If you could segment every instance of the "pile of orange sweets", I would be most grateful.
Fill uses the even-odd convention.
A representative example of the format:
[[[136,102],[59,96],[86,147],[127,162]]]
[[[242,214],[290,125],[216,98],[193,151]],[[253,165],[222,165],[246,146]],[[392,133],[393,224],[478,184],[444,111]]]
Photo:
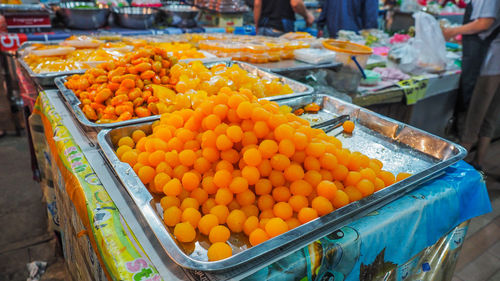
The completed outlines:
[[[82,111],[89,120],[104,123],[123,121],[139,117],[145,117],[160,113],[159,106],[162,92],[174,92],[169,89],[169,68],[176,61],[167,55],[166,51],[158,48],[144,48],[138,51],[129,53],[118,60],[108,62],[88,70],[82,75],[73,75],[65,82],[65,86],[74,92],[77,97],[81,102]],[[161,86],[155,91],[155,85]]]
[[[117,139],[116,154],[120,160],[130,165],[150,192],[163,196],[161,202],[164,224],[170,228],[179,243],[194,243],[199,235],[206,236],[211,243],[207,251],[208,261],[220,260],[231,256],[237,247],[228,241],[232,234],[243,233],[248,237],[247,247],[254,246],[371,194],[410,175],[401,174],[396,178],[392,173],[382,170],[382,163],[357,152],[351,152],[335,137],[326,135],[322,130],[310,128],[308,122],[293,114],[281,111],[277,103],[258,99],[248,89],[232,90],[228,87],[223,87],[214,95],[208,97],[191,109],[184,109],[162,115],[160,120],[153,123],[151,135],[137,129],[131,135]]]
[[[209,70],[199,61],[188,63],[176,63],[176,59],[170,57],[165,49],[146,46],[140,50],[128,54],[118,60],[108,62],[88,70],[82,75],[74,75],[68,78],[65,85],[68,89],[72,90],[81,102],[80,106],[85,116],[91,121],[98,123],[109,123],[150,116],[182,109],[189,108],[210,95],[216,94],[221,88],[228,86],[232,89],[247,88],[259,97],[292,93],[291,88],[278,81],[270,81],[253,76],[236,65],[229,67],[222,65],[215,65]]]
[[[201,90],[211,95],[217,94],[222,87],[229,87],[234,90],[244,88],[251,90],[254,95],[258,98],[280,95],[291,94],[293,91],[288,84],[283,84],[277,79],[272,80],[262,79],[248,72],[235,64],[228,67],[224,64],[216,64],[209,69],[203,65],[200,61],[195,61],[188,64],[181,62],[171,67],[170,74],[171,80],[175,85],[175,90],[179,93],[185,93],[191,90]]]

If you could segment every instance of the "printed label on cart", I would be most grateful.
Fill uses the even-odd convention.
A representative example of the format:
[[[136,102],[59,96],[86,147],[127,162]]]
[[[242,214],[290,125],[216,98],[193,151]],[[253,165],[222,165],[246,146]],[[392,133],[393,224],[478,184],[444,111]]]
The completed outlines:
[[[158,281],[162,280],[160,276],[148,265],[147,261],[141,258],[135,260],[131,262],[126,262],[126,267],[129,272],[134,273],[133,278],[134,281]]]
[[[426,93],[428,84],[428,79],[421,77],[414,77],[410,79],[398,82],[397,84],[403,91],[405,95],[406,99],[406,105],[410,105],[414,104],[424,97]]]
[[[9,33],[7,34],[0,34],[0,50],[3,51],[16,51],[22,44],[23,43],[27,41],[27,37],[26,34],[22,33]]]
[[[467,227],[459,227],[461,228],[456,228],[451,235],[450,240],[450,250],[453,250],[458,248],[463,244],[467,231]]]

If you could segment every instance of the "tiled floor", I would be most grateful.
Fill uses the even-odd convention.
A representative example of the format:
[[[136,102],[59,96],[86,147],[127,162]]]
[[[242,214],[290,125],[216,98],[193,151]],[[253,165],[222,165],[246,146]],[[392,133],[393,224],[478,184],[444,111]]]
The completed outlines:
[[[487,185],[493,209],[491,213],[473,219],[470,225],[466,240],[463,246],[455,271],[453,281],[500,281],[500,179],[500,141],[496,141],[490,149],[485,168],[487,179]]]

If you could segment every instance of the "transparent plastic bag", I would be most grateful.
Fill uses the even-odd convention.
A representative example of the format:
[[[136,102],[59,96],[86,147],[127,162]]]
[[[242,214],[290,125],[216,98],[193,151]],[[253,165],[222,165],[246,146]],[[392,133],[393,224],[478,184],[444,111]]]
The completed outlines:
[[[415,22],[415,39],[412,46],[418,51],[418,58],[417,63],[419,67],[431,72],[437,72],[444,71],[446,67],[447,61],[446,43],[439,24],[437,20],[432,15],[422,12],[418,12],[414,14]]]

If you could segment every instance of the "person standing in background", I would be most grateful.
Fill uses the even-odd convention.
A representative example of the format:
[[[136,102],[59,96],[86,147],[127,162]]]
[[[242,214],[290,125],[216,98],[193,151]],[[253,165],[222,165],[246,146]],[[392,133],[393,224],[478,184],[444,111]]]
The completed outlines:
[[[469,151],[477,141],[477,152],[471,163],[475,168],[482,170],[482,163],[485,156],[495,130],[495,126],[500,116],[500,1],[484,0],[473,0],[467,5],[464,21],[464,25],[450,28],[443,29],[443,33],[446,39],[455,37],[459,34],[463,35],[463,53],[461,87],[463,102],[468,109],[465,121],[465,127],[461,137],[461,144]],[[467,100],[471,94],[470,102],[467,106]]]
[[[337,37],[338,30],[348,30],[357,32],[363,29],[378,28],[378,10],[379,0],[325,0],[317,23],[318,27],[318,37],[323,37],[323,29],[326,25],[330,37],[333,38]]]
[[[311,26],[315,19],[313,15],[309,12],[307,10],[302,0],[254,0],[254,21],[256,29],[256,33],[259,35],[272,36],[276,37],[288,32],[294,32],[295,13],[300,14],[305,20],[307,26]]]

